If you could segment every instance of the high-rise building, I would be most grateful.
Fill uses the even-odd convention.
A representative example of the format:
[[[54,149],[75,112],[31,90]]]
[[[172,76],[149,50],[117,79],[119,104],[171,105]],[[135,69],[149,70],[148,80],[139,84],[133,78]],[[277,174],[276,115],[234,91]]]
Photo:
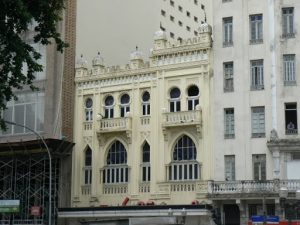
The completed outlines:
[[[300,181],[299,171],[300,165],[300,143],[298,127],[299,107],[299,57],[300,52],[299,43],[300,38],[297,32],[300,28],[299,23],[300,2],[296,0],[285,1],[233,0],[215,0],[213,4],[213,29],[214,45],[213,49],[214,61],[214,106],[213,110],[214,124],[214,180],[215,187],[211,199],[221,210],[222,224],[245,224],[254,215],[277,215],[282,219],[299,219],[300,215],[296,208],[300,206],[295,199],[299,199]]]
[[[209,24],[211,20],[210,14],[206,15],[206,12],[210,11],[211,4],[211,0],[187,0],[183,1],[179,0],[116,0],[112,1],[108,0],[77,0],[77,6],[76,59],[82,54],[91,67],[91,62],[94,57],[99,51],[105,60],[104,64],[108,66],[128,63],[128,58],[127,53],[135,50],[136,46],[145,54],[144,57],[148,58],[149,54],[149,50],[152,46],[153,35],[156,30],[163,29],[169,38],[179,41],[193,36],[197,36],[197,30],[200,24],[204,22],[206,17]]]
[[[21,90],[16,90],[17,100],[12,100],[7,103],[7,109],[3,113],[4,120],[15,123],[15,125],[7,123],[7,130],[1,132],[0,139],[0,189],[1,209],[0,224],[47,224],[49,220],[49,190],[50,174],[52,183],[51,200],[52,211],[51,216],[53,224],[56,224],[57,207],[67,206],[70,202],[71,168],[71,152],[73,145],[73,120],[74,72],[75,60],[75,13],[76,1],[65,1],[65,8],[62,19],[57,28],[63,38],[71,46],[62,53],[57,52],[55,44],[45,46],[33,42],[34,29],[30,29],[24,36],[25,40],[33,46],[42,56],[40,63],[43,67],[43,72],[37,73],[33,84],[40,89],[34,93],[26,86]],[[42,136],[49,149],[52,160],[52,169],[50,173],[49,158],[46,147],[40,138],[25,127],[27,127]],[[20,203],[13,209],[9,207],[10,201],[5,200],[16,200]]]

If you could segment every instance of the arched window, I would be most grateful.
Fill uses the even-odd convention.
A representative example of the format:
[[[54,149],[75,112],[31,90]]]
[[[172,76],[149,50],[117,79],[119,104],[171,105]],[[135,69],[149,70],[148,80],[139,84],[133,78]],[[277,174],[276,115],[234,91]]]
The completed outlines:
[[[130,110],[130,96],[127,94],[123,94],[121,97],[120,102],[121,100],[120,111],[121,117],[125,117],[126,112],[129,112]]]
[[[180,111],[180,94],[181,94],[180,90],[177,87],[173,88],[170,92],[170,112],[176,112]]]
[[[127,153],[125,148],[123,144],[119,141],[115,141],[110,147],[109,151],[108,152],[106,160],[106,164],[107,164],[103,172],[103,183],[123,183],[128,182],[128,174],[127,157]]]
[[[110,95],[106,97],[105,100],[105,105],[104,109],[105,113],[105,118],[113,118],[114,116],[114,98]]]
[[[84,184],[86,185],[90,185],[92,182],[92,152],[90,148],[88,147],[85,152],[85,156],[84,171]]]
[[[145,91],[142,96],[142,101],[143,115],[150,115],[150,93],[147,91]]]
[[[146,141],[142,147],[142,180],[143,182],[147,182],[150,181],[151,177],[150,170],[150,145]]]
[[[200,178],[199,167],[200,169],[199,164],[196,160],[197,156],[197,150],[195,145],[192,139],[185,135],[178,139],[174,147],[173,152],[173,156],[172,161],[169,167],[169,180],[193,180],[198,179]]]
[[[193,85],[188,88],[188,110],[195,110],[197,105],[199,104],[199,88],[195,85]]]
[[[86,121],[92,121],[93,117],[93,112],[92,105],[93,107],[93,102],[91,98],[87,98],[85,102],[85,114],[86,118],[85,116]]]

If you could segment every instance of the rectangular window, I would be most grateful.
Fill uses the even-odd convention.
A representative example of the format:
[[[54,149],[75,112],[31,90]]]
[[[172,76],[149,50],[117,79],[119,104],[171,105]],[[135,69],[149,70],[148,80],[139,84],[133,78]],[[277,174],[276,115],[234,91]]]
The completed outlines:
[[[257,14],[259,15],[250,15],[250,43],[253,44],[262,43],[263,41],[263,15],[261,14]]]
[[[228,155],[226,156],[225,157],[225,180],[228,181],[234,181],[235,179],[235,155]]]
[[[170,0],[170,5],[174,7],[174,1],[172,0]]]
[[[183,10],[182,6],[178,6],[178,9],[181,13]]]
[[[197,5],[198,5],[198,0],[194,0],[194,4]]]
[[[251,110],[251,118],[252,136],[253,138],[260,137],[265,137],[265,107],[252,107]]]
[[[233,44],[233,18],[231,17],[227,17],[229,18],[223,18],[223,47],[225,47],[232,46]]]
[[[178,21],[178,25],[181,26],[182,26],[182,22],[180,21]]]
[[[252,60],[250,61],[251,71],[251,90],[260,90],[264,89],[264,74],[263,61],[262,59],[260,60]]]
[[[144,102],[142,106],[143,108],[143,115],[145,116],[150,115],[150,103],[146,102]]]
[[[266,180],[266,155],[264,154],[254,154],[252,155],[253,169],[253,179],[256,180]]]
[[[294,36],[294,8],[292,7],[288,8],[283,8],[282,11],[282,29],[283,37],[286,38],[293,38]]]
[[[233,92],[234,90],[234,69],[233,62],[226,62],[223,64],[224,82],[224,92]]]
[[[292,85],[296,85],[296,79],[295,60],[295,56],[294,54],[290,54],[288,55],[283,55],[283,70],[284,84],[285,86]]]
[[[104,114],[105,118],[113,118],[114,116],[114,111],[113,107],[105,107],[105,116]]]
[[[161,14],[162,16],[166,16],[166,12],[163,10],[161,10]]]
[[[171,14],[170,16],[170,20],[173,22],[174,22],[174,18]]]
[[[298,133],[297,126],[297,104],[295,103],[285,103],[285,120],[286,134],[289,135],[297,134]]]
[[[191,12],[187,11],[186,12],[187,17],[190,17],[190,13]]]
[[[234,118],[234,108],[226,108],[228,109],[224,109],[224,138],[233,138],[235,137]]]
[[[197,22],[198,22],[198,19],[195,15],[194,17],[194,21]]]
[[[170,32],[170,37],[173,38],[175,37],[174,33]]]
[[[84,167],[84,184],[86,185],[90,185],[92,182],[92,168],[91,166],[88,166]]]
[[[188,26],[186,26],[187,31],[190,31],[190,27]]]
[[[12,100],[7,103],[7,109],[3,112],[3,116],[4,120],[11,121],[21,125],[26,126],[34,130],[39,132],[44,130],[44,106],[45,102],[44,97],[44,93],[38,92],[40,93],[26,93],[17,95],[18,100]],[[32,133],[23,127],[14,125],[7,125],[7,130],[2,132],[3,135],[10,135],[17,134]]]

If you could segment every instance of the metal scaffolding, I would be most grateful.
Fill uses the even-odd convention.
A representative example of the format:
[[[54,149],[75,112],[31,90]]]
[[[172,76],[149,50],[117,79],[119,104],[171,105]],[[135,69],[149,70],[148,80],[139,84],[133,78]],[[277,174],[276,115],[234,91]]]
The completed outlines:
[[[48,157],[45,153],[42,154],[15,155],[11,157],[0,157],[0,199],[20,199],[20,213],[8,213],[0,215],[0,224],[47,224],[48,214],[47,215],[49,202],[48,198],[49,196],[49,162]],[[57,224],[55,220],[57,211],[58,185],[59,180],[60,158],[54,158],[52,162],[52,212],[53,224]],[[34,206],[41,207],[42,213],[38,216],[31,215],[31,207]]]

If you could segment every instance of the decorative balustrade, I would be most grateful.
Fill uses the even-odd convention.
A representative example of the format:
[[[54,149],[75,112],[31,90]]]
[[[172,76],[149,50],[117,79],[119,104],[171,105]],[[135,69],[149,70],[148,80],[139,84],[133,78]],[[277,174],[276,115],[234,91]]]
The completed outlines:
[[[109,195],[116,194],[124,194],[128,193],[128,187],[127,183],[123,184],[125,183],[120,183],[118,184],[103,184],[103,194]]]
[[[183,182],[174,182],[170,183],[170,191],[173,192],[195,192],[197,187],[197,182],[193,181],[185,181]]]
[[[103,133],[107,132],[122,131],[130,130],[131,128],[131,118],[129,117],[126,117],[122,118],[115,118],[103,119],[99,120],[99,131]]]
[[[142,193],[150,193],[150,182],[143,182],[139,184],[139,192]]]
[[[82,185],[81,188],[82,195],[90,195],[91,193],[91,185]]]
[[[164,123],[163,125],[167,127],[173,126],[184,125],[189,125],[194,124],[196,125],[201,123],[201,110],[195,110],[191,111],[186,111],[174,112],[164,113]]]
[[[240,181],[212,181],[208,183],[208,189],[207,189],[209,194],[227,194],[250,193],[271,193],[278,194],[281,188],[286,188],[287,190],[288,191],[293,192],[300,189],[300,180],[269,180],[261,181],[247,180],[244,180]]]
[[[89,122],[85,122],[83,123],[83,127],[84,131],[88,131],[93,129],[93,122],[91,121],[87,121]]]
[[[143,116],[139,119],[141,119],[141,125],[149,125],[150,123],[150,116]]]

